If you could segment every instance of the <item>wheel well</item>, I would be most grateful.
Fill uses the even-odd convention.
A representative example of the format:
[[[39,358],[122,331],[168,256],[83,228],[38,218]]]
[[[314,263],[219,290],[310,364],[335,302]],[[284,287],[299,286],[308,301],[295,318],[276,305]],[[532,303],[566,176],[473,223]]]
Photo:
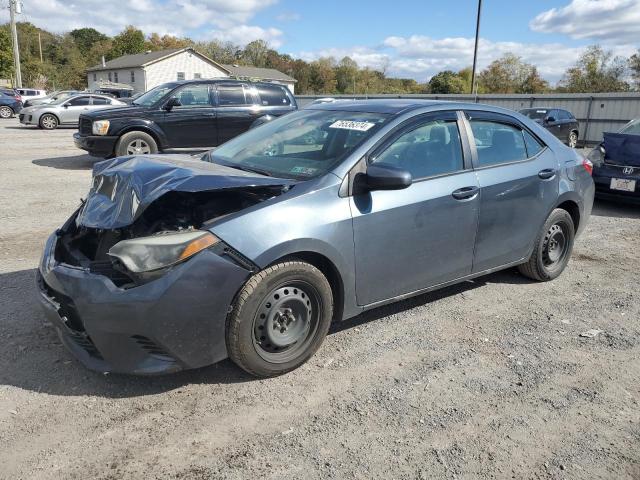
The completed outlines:
[[[578,205],[574,201],[568,200],[557,206],[558,208],[566,210],[570,215],[573,221],[575,230],[577,231],[579,226],[580,220],[580,213]]]
[[[331,287],[333,296],[334,304],[333,320],[341,320],[344,307],[344,285],[340,273],[333,263],[327,257],[315,252],[299,252],[287,255],[273,262],[273,264],[285,261],[297,260],[306,262],[319,269],[327,279]]]
[[[119,135],[118,141],[125,134],[138,131],[139,132],[145,133],[151,136],[154,140],[159,150],[161,149],[161,144],[158,137],[154,131],[145,127],[133,126],[122,131]]]

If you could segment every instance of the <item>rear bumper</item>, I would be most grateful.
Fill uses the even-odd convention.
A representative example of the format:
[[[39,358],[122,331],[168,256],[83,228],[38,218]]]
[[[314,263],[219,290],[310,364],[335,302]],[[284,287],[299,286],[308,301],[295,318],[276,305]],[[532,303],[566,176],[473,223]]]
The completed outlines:
[[[608,199],[618,201],[625,201],[635,203],[640,203],[640,167],[632,167],[632,174],[624,174],[623,167],[605,164],[600,167],[594,167],[593,175],[593,179],[595,183],[596,193],[596,197],[604,199]],[[636,183],[634,192],[610,189],[612,178],[628,179],[635,180]]]
[[[75,146],[86,151],[93,156],[102,157],[109,157],[114,153],[115,145],[118,139],[118,136],[94,136],[82,135],[78,132],[76,132],[73,137]]]
[[[46,317],[55,327],[64,345],[87,367],[95,371],[148,375],[167,373],[209,365],[227,357],[225,334],[226,317],[235,295],[250,273],[232,262],[208,250],[202,251],[191,259],[175,267],[162,277],[147,284],[127,289],[117,287],[105,276],[90,272],[86,269],[57,263],[53,257],[57,238],[55,232],[47,241],[38,274],[39,300]]]

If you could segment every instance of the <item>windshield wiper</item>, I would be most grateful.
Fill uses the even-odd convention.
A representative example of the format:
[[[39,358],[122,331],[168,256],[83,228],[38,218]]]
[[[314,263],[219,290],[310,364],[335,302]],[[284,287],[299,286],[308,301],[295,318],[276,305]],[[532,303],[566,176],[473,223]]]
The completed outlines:
[[[242,165],[232,164],[228,164],[224,166],[226,166],[248,172],[255,173],[266,176],[270,177],[274,176],[269,172],[268,171],[253,167]]]

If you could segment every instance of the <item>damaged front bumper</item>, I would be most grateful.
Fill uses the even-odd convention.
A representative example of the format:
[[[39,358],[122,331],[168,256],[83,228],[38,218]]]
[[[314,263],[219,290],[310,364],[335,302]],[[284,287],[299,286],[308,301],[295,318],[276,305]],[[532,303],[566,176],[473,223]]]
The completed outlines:
[[[173,267],[164,275],[148,283],[126,289],[116,286],[108,276],[93,272],[86,268],[61,263],[55,258],[56,246],[60,234],[56,231],[47,241],[38,274],[39,299],[46,316],[56,328],[65,346],[87,367],[97,371],[136,374],[161,374],[208,365],[226,358],[225,329],[226,318],[236,293],[249,276],[250,271],[232,260],[211,250],[204,250],[185,262]]]

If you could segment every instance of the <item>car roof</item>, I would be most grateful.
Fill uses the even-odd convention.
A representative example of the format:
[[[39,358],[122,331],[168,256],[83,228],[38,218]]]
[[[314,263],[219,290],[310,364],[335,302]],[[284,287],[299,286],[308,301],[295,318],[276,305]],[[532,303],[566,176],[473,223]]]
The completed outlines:
[[[202,78],[200,79],[194,79],[175,81],[167,82],[163,84],[173,88],[178,86],[185,85],[195,83],[205,83],[209,84],[214,83],[245,83],[251,85],[267,85],[271,86],[274,85],[283,87],[287,86],[279,83],[263,81],[254,81],[246,79],[232,78]]]

